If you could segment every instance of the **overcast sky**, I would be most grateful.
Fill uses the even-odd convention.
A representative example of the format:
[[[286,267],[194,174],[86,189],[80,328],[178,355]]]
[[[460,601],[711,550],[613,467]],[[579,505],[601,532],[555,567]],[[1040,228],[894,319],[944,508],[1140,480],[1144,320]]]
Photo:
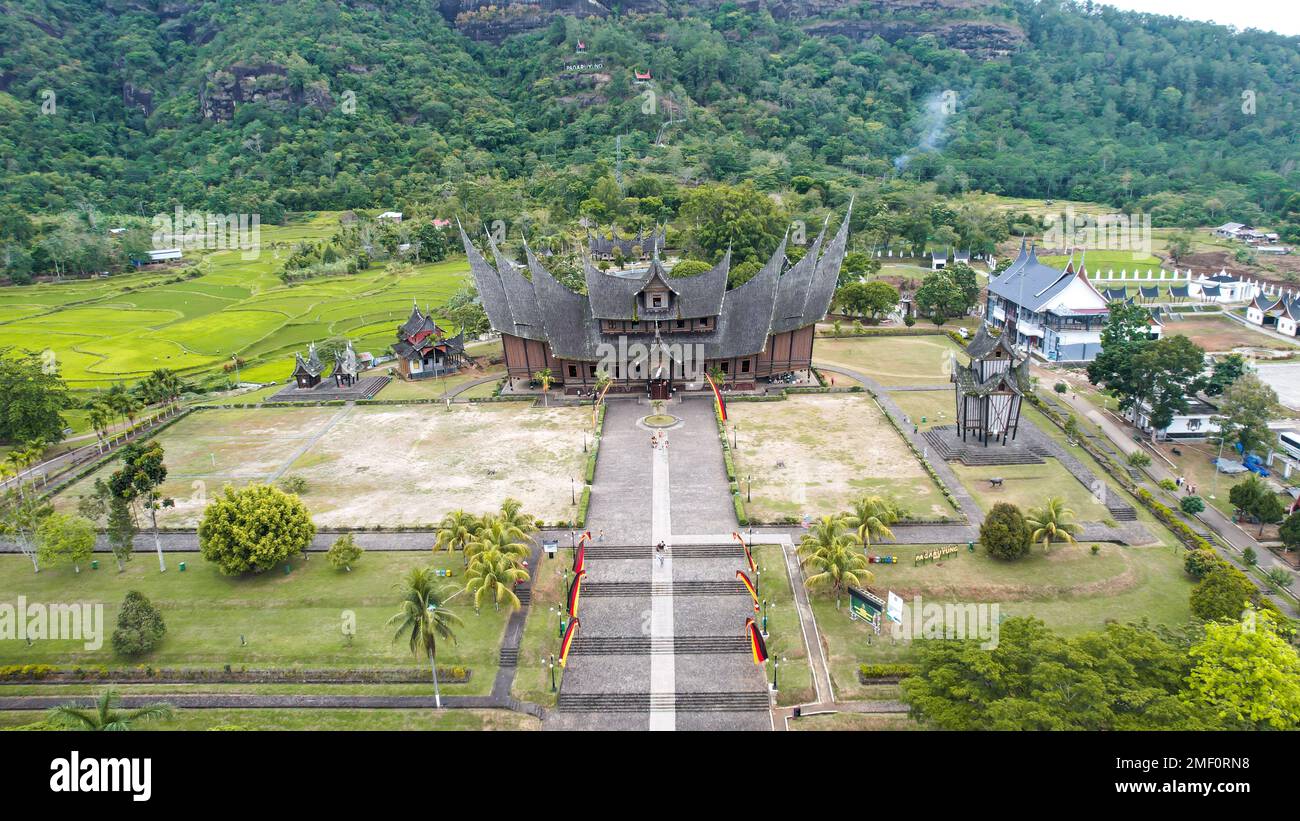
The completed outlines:
[[[1254,28],[1272,31],[1287,35],[1300,35],[1300,2],[1291,0],[1101,0],[1102,3],[1124,9],[1176,16],[1234,26],[1239,29]]]

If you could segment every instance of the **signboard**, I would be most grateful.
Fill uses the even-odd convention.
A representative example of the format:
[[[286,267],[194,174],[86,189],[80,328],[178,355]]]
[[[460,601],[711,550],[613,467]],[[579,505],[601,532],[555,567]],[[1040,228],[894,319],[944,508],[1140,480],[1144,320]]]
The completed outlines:
[[[891,591],[887,595],[888,603],[887,601],[886,617],[890,621],[901,625],[903,616],[903,599]]]
[[[558,542],[554,540],[544,540],[542,544],[545,553],[548,558],[554,558],[557,554]]]
[[[885,609],[885,602],[878,596],[866,590],[850,586],[848,590],[850,607],[849,612],[851,620],[862,620],[871,624],[876,633],[880,633],[880,623],[881,615]]]

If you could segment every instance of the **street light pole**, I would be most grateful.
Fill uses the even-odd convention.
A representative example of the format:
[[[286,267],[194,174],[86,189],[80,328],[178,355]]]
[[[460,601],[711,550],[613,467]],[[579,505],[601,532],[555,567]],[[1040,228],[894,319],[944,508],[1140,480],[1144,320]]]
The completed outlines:
[[[551,683],[551,692],[556,692],[557,688],[555,674],[555,659],[554,654],[551,654],[549,663]]]
[[[1225,440],[1221,433],[1220,438],[1220,444],[1218,454],[1215,465],[1214,473],[1214,477],[1212,485],[1212,491],[1209,497],[1211,500],[1216,499],[1218,478],[1219,474],[1219,462],[1222,458],[1222,453]]]

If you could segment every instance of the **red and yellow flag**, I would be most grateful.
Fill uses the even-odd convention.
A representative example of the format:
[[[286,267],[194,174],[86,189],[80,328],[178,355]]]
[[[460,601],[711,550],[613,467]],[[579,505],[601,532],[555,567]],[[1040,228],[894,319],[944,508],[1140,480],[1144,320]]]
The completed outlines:
[[[579,603],[581,586],[586,574],[585,570],[577,573],[574,578],[569,590],[568,597],[568,612],[571,618],[576,618]]]
[[[728,418],[726,408],[725,402],[718,387],[711,377],[706,372],[705,376],[714,394],[717,405],[718,412],[722,422],[726,422]]]
[[[579,620],[575,616],[569,622],[561,643],[559,662],[561,667],[566,667],[567,658],[572,644],[577,635],[580,624]]]
[[[756,572],[756,564],[753,558],[750,546],[741,536],[738,532],[733,531],[732,536],[742,544],[747,563],[751,572]]]
[[[754,611],[759,612],[759,602],[756,589],[746,574],[742,570],[737,570],[736,575],[750,594],[753,601]]]
[[[764,640],[760,631],[753,618],[746,618],[745,626],[745,630],[750,643],[752,658],[756,665],[761,665],[767,660],[768,656]]]
[[[575,549],[573,569],[575,576],[585,570],[585,544],[591,537],[590,531],[585,531],[579,538]]]

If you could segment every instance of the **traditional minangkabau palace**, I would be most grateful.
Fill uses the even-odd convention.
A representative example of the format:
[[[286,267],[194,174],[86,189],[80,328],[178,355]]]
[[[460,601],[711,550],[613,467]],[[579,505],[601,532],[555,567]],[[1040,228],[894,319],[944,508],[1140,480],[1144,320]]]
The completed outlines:
[[[669,398],[679,390],[707,390],[706,373],[720,376],[727,387],[752,391],[771,378],[811,369],[815,324],[828,314],[845,252],[849,221],[849,214],[827,242],[825,225],[802,259],[791,265],[786,256],[788,235],[754,277],[729,291],[730,251],[708,271],[688,277],[673,277],[659,257],[660,240],[650,241],[648,266],[604,273],[585,260],[586,294],[574,292],[554,278],[525,245],[528,274],[502,254],[490,235],[486,240],[494,261],[490,264],[461,228],[461,236],[480,298],[492,328],[501,334],[507,375],[512,385],[536,379],[539,372],[549,370],[554,384],[570,394],[590,393],[603,373],[613,380],[610,391],[645,392],[655,399]]]

